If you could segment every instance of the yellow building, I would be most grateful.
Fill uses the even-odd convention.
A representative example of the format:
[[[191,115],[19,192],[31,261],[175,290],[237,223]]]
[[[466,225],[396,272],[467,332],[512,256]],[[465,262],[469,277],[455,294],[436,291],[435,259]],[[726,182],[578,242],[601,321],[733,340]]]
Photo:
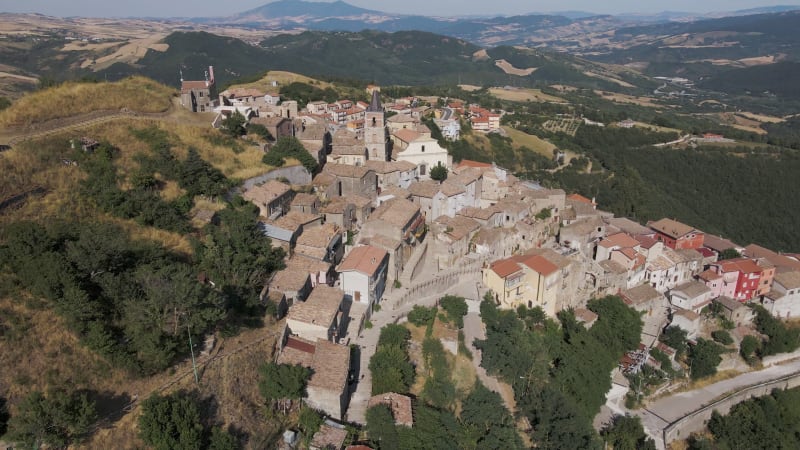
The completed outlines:
[[[560,309],[558,305],[558,295],[560,291],[561,271],[556,265],[541,255],[521,255],[496,261],[489,266],[483,269],[483,282],[486,287],[492,290],[495,300],[501,308],[514,309],[521,305],[531,308],[540,306],[548,316],[554,316]]]

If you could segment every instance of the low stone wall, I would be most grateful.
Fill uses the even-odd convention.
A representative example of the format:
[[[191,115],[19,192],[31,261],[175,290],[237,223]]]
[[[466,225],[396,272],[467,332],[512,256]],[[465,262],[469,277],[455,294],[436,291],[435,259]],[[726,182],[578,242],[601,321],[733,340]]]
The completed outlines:
[[[679,439],[684,439],[692,433],[704,430],[713,412],[716,411],[724,415],[728,413],[733,406],[750,398],[768,395],[775,389],[790,389],[800,386],[800,373],[795,373],[778,379],[743,388],[730,394],[679,419],[664,428],[663,437],[665,445]]]
[[[275,180],[280,178],[284,178],[288,180],[291,185],[307,185],[312,183],[312,176],[305,167],[300,165],[275,169],[259,176],[251,178],[245,181],[242,186],[242,190],[247,190],[258,184],[262,183],[268,180]]]
[[[478,275],[481,269],[481,264],[453,269],[441,273],[432,279],[412,286],[400,297],[393,302],[392,307],[395,309],[406,304],[411,303],[420,298],[442,294],[452,287],[456,285],[466,277]]]

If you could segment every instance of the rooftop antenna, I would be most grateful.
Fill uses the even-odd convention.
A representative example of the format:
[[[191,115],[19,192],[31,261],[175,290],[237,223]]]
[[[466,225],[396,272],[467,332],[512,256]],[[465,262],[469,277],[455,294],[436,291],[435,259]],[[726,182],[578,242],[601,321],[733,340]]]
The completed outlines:
[[[179,69],[180,79],[181,83],[182,82],[184,81],[183,72],[182,74],[182,69]]]

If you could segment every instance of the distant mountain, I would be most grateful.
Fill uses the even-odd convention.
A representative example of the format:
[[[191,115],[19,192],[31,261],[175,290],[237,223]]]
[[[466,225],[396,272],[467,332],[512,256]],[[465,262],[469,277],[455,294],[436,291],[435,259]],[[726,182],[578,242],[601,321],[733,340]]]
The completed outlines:
[[[420,85],[452,85],[457,83],[499,86],[509,85],[526,86],[560,82],[591,88],[613,90],[621,84],[610,79],[618,76],[599,65],[567,55],[507,46],[485,49],[460,39],[421,31],[403,31],[392,33],[371,30],[358,32],[330,32],[312,31],[274,36],[265,40],[258,46],[253,46],[236,39],[218,36],[204,32],[175,32],[163,40],[169,46],[164,52],[149,52],[134,64],[117,63],[96,76],[116,79],[134,74],[142,74],[176,87],[180,69],[187,79],[200,78],[208,65],[214,65],[217,79],[223,85],[239,77],[252,76],[267,70],[284,70],[315,77],[373,80],[381,84]]]
[[[296,0],[279,0],[235,15],[229,18],[235,22],[256,22],[281,20],[299,22],[306,22],[310,20],[335,17],[389,16],[388,14],[377,11],[370,10],[351,5],[343,1],[327,2],[319,2]]]

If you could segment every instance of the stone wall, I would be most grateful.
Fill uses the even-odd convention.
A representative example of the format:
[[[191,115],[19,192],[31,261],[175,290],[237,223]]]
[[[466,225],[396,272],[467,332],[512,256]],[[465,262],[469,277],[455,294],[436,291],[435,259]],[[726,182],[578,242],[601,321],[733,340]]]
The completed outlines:
[[[800,373],[796,373],[774,380],[741,389],[726,396],[681,418],[664,428],[663,437],[665,445],[679,439],[685,439],[692,433],[704,430],[714,410],[723,415],[728,413],[734,405],[753,397],[760,397],[769,395],[773,389],[790,389],[800,386]]]
[[[242,186],[242,190],[248,190],[257,184],[263,183],[268,180],[275,180],[280,178],[284,178],[288,180],[291,185],[307,185],[312,183],[312,176],[304,166],[300,165],[297,166],[282,167],[256,177],[246,180]]]

